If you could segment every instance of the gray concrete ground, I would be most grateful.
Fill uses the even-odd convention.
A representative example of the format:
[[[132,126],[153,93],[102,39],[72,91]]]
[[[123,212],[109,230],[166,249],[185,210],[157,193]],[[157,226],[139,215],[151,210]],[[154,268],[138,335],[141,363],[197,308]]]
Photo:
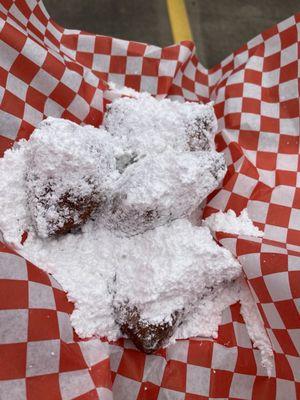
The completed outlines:
[[[300,0],[186,0],[186,4],[195,42],[197,46],[200,60],[207,67],[212,67],[257,34],[295,13],[300,11]],[[44,0],[45,5],[51,15],[57,22],[66,27],[79,29],[111,36],[150,43],[162,46],[172,44],[172,38],[165,0],[68,0],[64,1],[58,0]]]

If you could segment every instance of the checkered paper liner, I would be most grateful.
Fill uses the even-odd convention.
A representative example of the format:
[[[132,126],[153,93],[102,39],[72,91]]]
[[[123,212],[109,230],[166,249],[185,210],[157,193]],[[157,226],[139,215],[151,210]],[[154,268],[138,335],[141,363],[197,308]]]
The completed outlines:
[[[95,339],[81,341],[71,329],[69,316],[73,308],[62,289],[54,279],[0,243],[0,400],[76,400],[145,400],[262,399],[292,400],[300,397],[300,163],[299,158],[300,14],[295,15],[256,37],[217,66],[207,71],[199,62],[192,42],[185,42],[165,48],[64,29],[51,20],[42,2],[34,0],[0,0],[0,154],[21,138],[28,138],[37,123],[47,116],[64,117],[79,123],[100,125],[108,98],[106,90],[108,80],[141,91],[147,91],[158,97],[196,101],[214,100],[219,124],[217,139],[218,149],[224,152],[228,165],[228,171],[221,189],[210,196],[204,215],[220,210],[234,209],[238,213],[247,206],[252,221],[266,233],[263,240],[215,232],[217,240],[236,255],[240,261],[274,349],[275,368],[270,379],[260,364],[259,350],[253,348],[237,303],[224,311],[218,339],[214,340],[196,338],[178,341],[175,345],[148,356],[136,350],[130,341],[124,340],[111,344]]]

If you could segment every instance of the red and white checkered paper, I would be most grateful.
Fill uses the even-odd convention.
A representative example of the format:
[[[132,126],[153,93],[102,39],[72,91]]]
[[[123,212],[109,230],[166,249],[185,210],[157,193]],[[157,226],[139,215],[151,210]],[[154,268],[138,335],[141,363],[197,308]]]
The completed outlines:
[[[232,208],[238,213],[247,206],[251,219],[266,233],[262,240],[216,232],[216,238],[239,258],[273,346],[275,357],[275,368],[270,379],[260,364],[260,353],[252,346],[237,304],[225,311],[217,340],[199,339],[183,340],[153,355],[146,355],[136,350],[129,340],[110,344],[96,339],[81,341],[72,330],[69,319],[72,308],[60,286],[47,274],[16,254],[4,244],[0,244],[0,400],[7,400],[170,400],[238,399],[269,400],[292,400],[300,398],[300,162],[299,155],[300,14],[295,15],[256,37],[216,67],[207,71],[197,60],[193,43],[185,42],[165,48],[64,29],[51,20],[42,2],[34,0],[0,0],[0,150],[1,154],[17,140],[28,137],[39,121],[50,115],[99,126],[107,100],[105,91],[108,81],[149,92],[156,96],[197,101],[214,100],[219,123],[218,148],[225,153],[229,167],[222,189],[211,195],[204,214]]]

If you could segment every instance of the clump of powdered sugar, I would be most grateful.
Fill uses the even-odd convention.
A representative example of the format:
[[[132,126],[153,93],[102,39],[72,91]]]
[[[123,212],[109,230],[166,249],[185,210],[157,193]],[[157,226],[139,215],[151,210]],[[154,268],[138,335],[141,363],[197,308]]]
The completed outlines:
[[[233,210],[229,210],[225,213],[220,211],[211,215],[203,221],[203,224],[209,227],[213,231],[219,231],[227,233],[245,235],[259,237],[261,237],[265,234],[257,228],[259,227],[254,226],[248,214],[247,209],[244,209],[238,217]]]

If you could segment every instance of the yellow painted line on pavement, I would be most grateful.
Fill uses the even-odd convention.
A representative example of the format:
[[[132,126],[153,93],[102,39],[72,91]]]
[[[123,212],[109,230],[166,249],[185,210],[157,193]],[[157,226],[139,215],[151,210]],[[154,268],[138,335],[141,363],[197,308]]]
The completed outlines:
[[[177,43],[184,40],[193,40],[192,33],[186,8],[185,1],[183,0],[167,0],[167,5],[170,23],[172,31],[173,37],[174,42]]]

